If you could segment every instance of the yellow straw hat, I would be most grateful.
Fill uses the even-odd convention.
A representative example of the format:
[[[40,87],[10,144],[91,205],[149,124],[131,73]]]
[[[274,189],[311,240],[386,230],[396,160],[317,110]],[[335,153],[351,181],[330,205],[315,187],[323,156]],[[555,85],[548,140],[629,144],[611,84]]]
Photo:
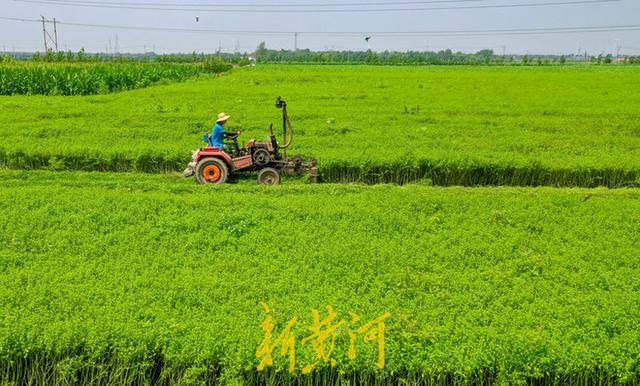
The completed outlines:
[[[222,112],[217,115],[217,119],[216,122],[220,122],[228,120],[230,117],[230,116],[223,112]]]

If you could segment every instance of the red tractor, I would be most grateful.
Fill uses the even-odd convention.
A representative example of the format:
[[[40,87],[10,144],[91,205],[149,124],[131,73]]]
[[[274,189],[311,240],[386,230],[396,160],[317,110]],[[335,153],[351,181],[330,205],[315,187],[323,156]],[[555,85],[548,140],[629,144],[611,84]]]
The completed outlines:
[[[298,174],[309,173],[311,182],[318,182],[318,171],[315,160],[306,161],[299,155],[288,158],[285,150],[290,146],[293,138],[293,130],[287,112],[285,101],[278,97],[276,101],[276,107],[282,109],[283,135],[283,146],[278,143],[273,131],[273,124],[269,127],[270,137],[269,141],[257,141],[251,138],[248,143],[241,148],[238,143],[240,132],[230,135],[226,139],[232,142],[232,149],[229,153],[218,147],[207,146],[194,152],[193,161],[189,163],[183,174],[188,177],[195,174],[197,182],[204,184],[223,184],[231,174],[238,174],[248,172],[257,172],[257,180],[259,184],[274,185],[279,183],[282,174]]]

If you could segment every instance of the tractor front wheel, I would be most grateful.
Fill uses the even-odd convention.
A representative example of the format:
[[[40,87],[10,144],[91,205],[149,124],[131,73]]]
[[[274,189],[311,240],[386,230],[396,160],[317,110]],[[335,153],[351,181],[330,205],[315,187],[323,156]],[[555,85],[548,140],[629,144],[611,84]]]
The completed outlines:
[[[196,166],[195,171],[197,181],[202,184],[222,184],[228,179],[228,168],[224,161],[218,158],[206,158],[199,161]]]
[[[280,175],[276,169],[270,168],[264,168],[259,171],[258,175],[257,180],[259,184],[268,185],[276,185],[280,183]]]

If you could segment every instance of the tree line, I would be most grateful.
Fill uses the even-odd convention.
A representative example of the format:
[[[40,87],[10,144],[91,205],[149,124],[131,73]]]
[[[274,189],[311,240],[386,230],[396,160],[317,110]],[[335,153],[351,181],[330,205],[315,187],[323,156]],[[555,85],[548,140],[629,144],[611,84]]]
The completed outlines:
[[[55,52],[51,50],[44,53],[20,53],[0,56],[0,63],[16,60],[28,60],[36,62],[149,62],[172,63],[202,63],[216,66],[222,63],[243,66],[256,62],[263,63],[300,63],[323,64],[358,64],[381,65],[561,65],[569,63],[586,62],[594,64],[607,64],[617,62],[632,64],[640,64],[640,57],[635,56],[617,57],[610,55],[591,56],[587,55],[499,55],[491,49],[484,49],[473,53],[455,52],[450,49],[435,51],[388,51],[376,52],[371,50],[363,51],[347,50],[313,51],[309,49],[287,50],[283,49],[277,50],[267,48],[265,43],[261,42],[253,53],[208,53],[200,52],[167,54],[145,53],[126,53],[120,54],[88,53],[83,49],[77,52],[67,51]]]

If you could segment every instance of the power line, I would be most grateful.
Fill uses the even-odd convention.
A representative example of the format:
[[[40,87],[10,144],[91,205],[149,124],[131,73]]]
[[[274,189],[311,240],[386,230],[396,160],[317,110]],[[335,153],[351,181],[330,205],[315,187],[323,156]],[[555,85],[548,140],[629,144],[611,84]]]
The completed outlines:
[[[132,26],[67,22],[56,20],[57,24],[77,27],[134,30],[194,33],[216,34],[273,35],[292,35],[296,32],[300,35],[359,37],[366,35],[374,35],[379,37],[412,36],[436,36],[440,35],[449,36],[503,35],[526,35],[580,33],[586,32],[591,33],[597,32],[634,31],[640,30],[640,24],[626,25],[588,26],[564,27],[537,28],[497,29],[473,30],[443,30],[421,31],[307,31],[228,30],[199,29],[141,26]],[[41,23],[41,19],[35,19],[8,17],[0,17],[0,20]],[[50,20],[45,20],[50,23]]]
[[[68,2],[68,0],[53,1],[49,0],[13,0],[19,2],[80,7],[145,10],[150,11],[174,11],[228,13],[335,13],[358,12],[405,12],[428,11],[457,10],[480,9],[512,8],[575,5],[593,4],[619,2],[624,0],[585,0],[563,1],[553,1],[533,3],[511,4],[469,5],[450,7],[424,7],[402,8],[379,8],[357,9],[246,9],[220,9],[198,8],[150,7],[146,6],[124,5],[111,5],[108,3]]]
[[[203,3],[159,3],[139,2],[97,1],[75,0],[42,0],[51,3],[79,3],[105,5],[124,5],[147,6],[170,7],[239,7],[245,8],[256,7],[331,7],[354,6],[405,5],[428,4],[451,3],[460,3],[483,2],[492,0],[441,0],[419,1],[376,2],[339,3],[258,3],[248,4],[226,3],[205,4]]]
[[[491,0],[424,0],[384,2],[359,2],[351,3],[347,2],[337,3],[258,3],[247,4],[227,3],[164,3],[142,2],[99,1],[79,0],[40,0],[49,3],[80,3],[85,4],[108,5],[142,6],[163,7],[238,7],[242,8],[261,7],[332,7],[355,6],[379,6],[412,5],[429,4],[452,3],[471,3],[493,1]],[[14,0],[18,2],[23,0]]]

